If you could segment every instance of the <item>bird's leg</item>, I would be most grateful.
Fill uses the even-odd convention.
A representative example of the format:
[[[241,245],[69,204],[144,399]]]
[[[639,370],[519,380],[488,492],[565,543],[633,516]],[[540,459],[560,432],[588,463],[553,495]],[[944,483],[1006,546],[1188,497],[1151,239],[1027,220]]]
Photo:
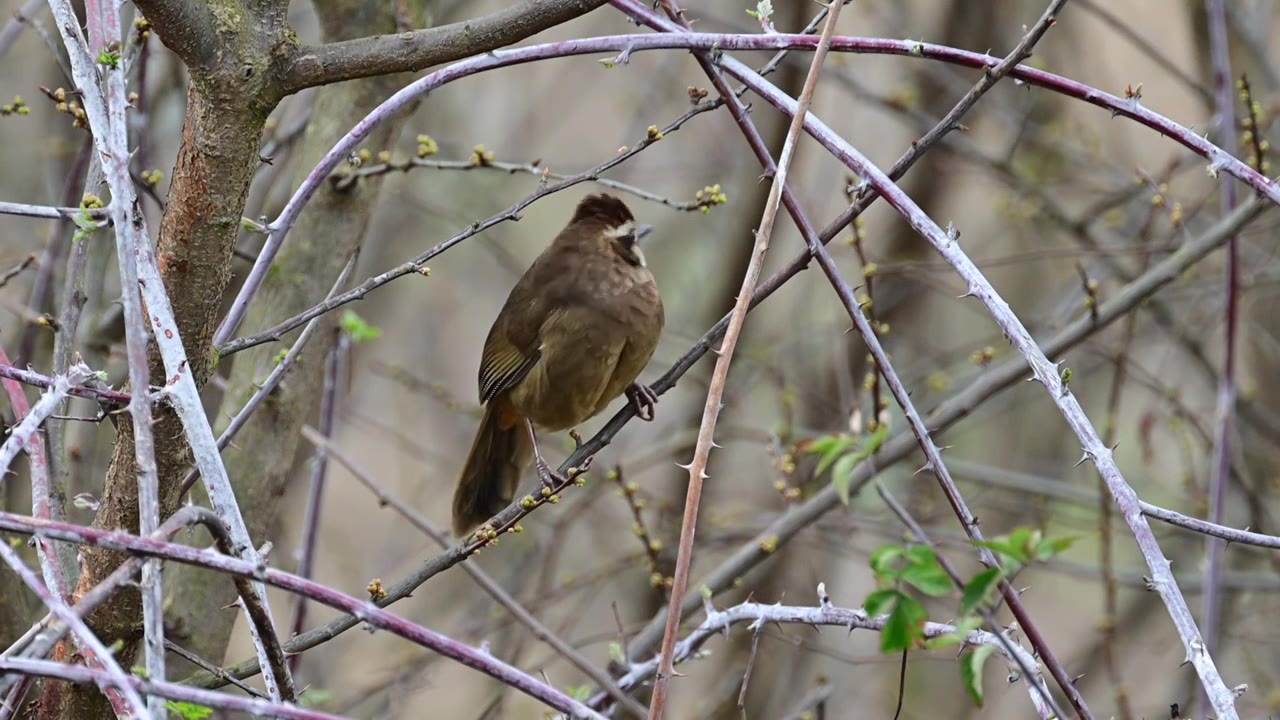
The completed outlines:
[[[524,422],[532,444],[538,476],[545,487],[552,488],[566,483],[567,479],[552,468],[541,455],[532,422],[526,417]]]
[[[638,382],[634,382],[627,386],[625,393],[637,416],[644,421],[652,421],[655,416],[655,411],[659,396],[648,386]]]

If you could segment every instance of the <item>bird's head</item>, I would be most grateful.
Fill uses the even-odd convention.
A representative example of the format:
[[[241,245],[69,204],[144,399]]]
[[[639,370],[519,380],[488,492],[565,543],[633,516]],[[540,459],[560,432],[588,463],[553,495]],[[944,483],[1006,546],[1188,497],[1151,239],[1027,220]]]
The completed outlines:
[[[639,241],[653,230],[653,225],[638,224],[627,206],[616,197],[605,193],[586,196],[578,205],[570,226],[606,244],[608,248],[630,264],[637,267],[646,267],[645,258],[639,246]]]

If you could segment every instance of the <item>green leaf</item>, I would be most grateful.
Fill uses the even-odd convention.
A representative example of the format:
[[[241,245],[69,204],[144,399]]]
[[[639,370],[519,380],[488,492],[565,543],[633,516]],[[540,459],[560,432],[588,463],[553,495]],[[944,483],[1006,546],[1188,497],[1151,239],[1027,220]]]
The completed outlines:
[[[905,551],[900,545],[887,544],[875,549],[870,558],[870,567],[878,578],[885,579],[897,578],[898,573],[893,564],[903,556]]]
[[[838,446],[845,447],[850,439],[848,436],[840,435],[827,435],[812,440],[805,444],[804,451],[811,454],[820,454],[825,455]]]
[[[985,662],[995,650],[993,646],[983,645],[975,648],[963,657],[961,663],[961,672],[964,683],[975,703],[980,708],[983,704],[982,673]]]
[[[203,720],[211,716],[213,711],[212,708],[184,701],[176,701],[168,700],[165,704],[167,710],[176,714],[184,720]]]
[[[340,324],[342,328],[348,335],[353,343],[359,343],[375,339],[381,336],[382,332],[380,328],[369,324],[355,312],[351,310],[346,310],[341,317]]]
[[[850,492],[853,472],[860,459],[856,451],[842,456],[833,464],[831,476],[831,481],[842,503],[847,507],[850,503]]]
[[[868,615],[874,616],[887,613],[889,610],[903,594],[898,590],[890,588],[874,592],[868,595],[864,602],[864,608]]]
[[[978,573],[966,583],[962,594],[961,613],[968,616],[980,605],[984,603],[1003,577],[1002,568],[992,567]]]
[[[889,428],[887,423],[881,423],[878,427],[876,431],[869,436],[863,450],[864,453],[863,458],[868,457],[879,449],[888,436]]]
[[[1042,537],[1040,531],[1025,527],[1018,527],[1006,535],[999,536],[985,541],[973,541],[974,545],[988,548],[1000,555],[1002,560],[1017,567],[1026,564],[1032,560]]]
[[[756,9],[753,11],[749,9],[747,13],[753,17],[764,22],[768,22],[773,12],[773,8],[770,0],[759,0]]]
[[[1037,529],[1022,526],[1014,529],[1009,535],[1009,542],[1015,549],[1015,558],[1022,563],[1028,562],[1032,559],[1035,549],[1039,544],[1043,534]]]
[[[611,660],[620,664],[625,664],[626,660],[621,643],[616,641],[609,642],[608,649],[609,656]]]
[[[854,437],[841,435],[829,437],[830,442],[824,442],[829,438],[821,438],[810,446],[810,451],[821,454],[820,460],[815,471],[815,475],[821,475],[851,446],[857,441]],[[812,449],[819,446],[824,449]]]
[[[97,230],[97,224],[90,214],[88,208],[82,206],[71,218],[77,229],[73,234],[72,242],[79,242],[90,235]]]
[[[906,550],[906,556],[911,564],[923,564],[932,563],[936,564],[936,555],[931,545],[919,543],[910,546]]]
[[[583,685],[569,689],[569,695],[574,699],[580,702],[584,702],[590,699],[592,692],[592,685]]]
[[[117,53],[102,49],[97,56],[97,62],[100,64],[114,69],[118,67],[121,56]]]
[[[1040,561],[1044,561],[1052,558],[1060,554],[1066,550],[1078,539],[1074,536],[1061,537],[1063,538],[1044,539],[1036,546],[1034,554],[1036,559]]]
[[[963,644],[966,640],[969,633],[981,626],[982,620],[974,615],[963,619],[955,624],[955,630],[951,632],[928,639],[925,643],[925,649],[935,650]]]
[[[922,603],[907,595],[899,593],[898,601],[881,631],[881,653],[889,653],[913,647],[922,637],[922,627],[927,618],[927,613]]]
[[[902,572],[900,576],[902,580],[913,586],[925,594],[934,597],[941,597],[951,594],[953,586],[949,577],[934,558],[931,563],[916,563],[908,565]]]

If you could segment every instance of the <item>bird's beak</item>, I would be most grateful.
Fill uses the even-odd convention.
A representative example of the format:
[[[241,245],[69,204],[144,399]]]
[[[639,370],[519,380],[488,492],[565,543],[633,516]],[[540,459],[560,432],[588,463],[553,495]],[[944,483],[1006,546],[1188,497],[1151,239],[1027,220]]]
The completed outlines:
[[[654,226],[650,224],[641,224],[636,227],[636,237],[637,241],[643,238],[653,232]]]

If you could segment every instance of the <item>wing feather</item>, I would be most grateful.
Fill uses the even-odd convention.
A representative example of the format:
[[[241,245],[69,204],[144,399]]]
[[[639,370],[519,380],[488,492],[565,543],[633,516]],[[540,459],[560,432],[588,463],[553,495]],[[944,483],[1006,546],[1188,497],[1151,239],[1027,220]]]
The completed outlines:
[[[496,395],[511,388],[520,383],[542,358],[541,336],[548,326],[554,324],[563,314],[563,310],[558,309],[551,312],[539,328],[537,335],[534,339],[536,343],[529,353],[522,352],[518,346],[507,338],[503,331],[496,329],[487,341],[483,353],[479,375],[480,403],[485,404]]]

